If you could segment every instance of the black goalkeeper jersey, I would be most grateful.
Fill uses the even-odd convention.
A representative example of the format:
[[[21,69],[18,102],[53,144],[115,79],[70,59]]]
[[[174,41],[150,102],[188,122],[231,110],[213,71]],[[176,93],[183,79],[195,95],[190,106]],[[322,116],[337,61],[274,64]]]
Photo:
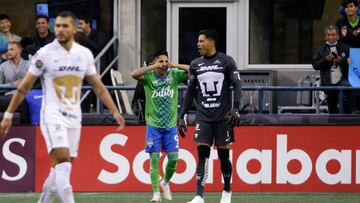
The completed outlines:
[[[240,76],[233,58],[218,51],[213,57],[199,57],[191,62],[189,72],[189,84],[185,98],[183,111],[181,115],[187,113],[188,107],[194,96],[196,100],[196,120],[211,121],[218,121],[225,120],[224,115],[231,109],[232,105],[231,100],[232,102],[230,85],[238,86],[237,90],[241,89],[240,84]],[[233,98],[239,103],[240,99],[240,95]]]

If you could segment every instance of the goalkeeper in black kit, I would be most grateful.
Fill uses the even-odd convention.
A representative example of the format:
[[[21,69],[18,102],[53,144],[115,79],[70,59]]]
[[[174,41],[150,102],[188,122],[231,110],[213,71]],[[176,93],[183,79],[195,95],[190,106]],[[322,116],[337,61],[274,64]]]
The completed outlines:
[[[198,41],[197,46],[201,57],[197,58],[191,62],[189,72],[189,82],[178,124],[179,132],[182,137],[185,137],[186,127],[187,129],[185,116],[194,97],[196,100],[196,122],[194,139],[197,144],[198,156],[198,160],[196,172],[197,192],[196,196],[188,203],[203,203],[204,186],[207,178],[208,166],[208,161],[210,154],[210,150],[214,143],[217,148],[218,156],[221,163],[221,169],[224,181],[224,188],[220,203],[231,203],[231,187],[230,183],[232,174],[232,165],[229,158],[230,145],[234,140],[234,134],[233,127],[240,125],[240,116],[238,111],[240,103],[241,91],[240,76],[233,58],[221,52],[216,51],[216,44],[218,40],[218,33],[214,30],[201,30],[198,35]],[[230,86],[234,86],[234,95],[232,104],[231,90]]]

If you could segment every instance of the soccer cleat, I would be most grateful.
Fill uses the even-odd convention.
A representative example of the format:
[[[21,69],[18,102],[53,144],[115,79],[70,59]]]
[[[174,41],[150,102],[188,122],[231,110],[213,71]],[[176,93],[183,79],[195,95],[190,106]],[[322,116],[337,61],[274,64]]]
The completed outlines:
[[[153,194],[153,198],[149,201],[152,202],[161,202],[161,199],[160,192],[154,192]]]
[[[220,202],[221,203],[231,203],[231,197],[232,193],[231,192],[224,191],[222,192],[222,196]]]
[[[198,195],[196,196],[189,202],[186,203],[205,203],[203,198],[200,196]]]
[[[163,191],[164,198],[167,200],[172,200],[172,195],[170,189],[169,183],[166,183],[164,180],[164,179],[160,181],[160,185]]]

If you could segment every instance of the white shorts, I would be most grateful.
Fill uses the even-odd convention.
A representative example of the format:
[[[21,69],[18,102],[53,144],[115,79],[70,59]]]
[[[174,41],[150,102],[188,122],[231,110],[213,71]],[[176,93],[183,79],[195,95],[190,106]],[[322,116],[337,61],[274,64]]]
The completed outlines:
[[[44,123],[40,125],[41,131],[46,143],[47,148],[49,155],[53,148],[69,148],[70,156],[72,158],[76,158],[78,154],[79,145],[81,132],[81,128],[68,128],[60,124]]]

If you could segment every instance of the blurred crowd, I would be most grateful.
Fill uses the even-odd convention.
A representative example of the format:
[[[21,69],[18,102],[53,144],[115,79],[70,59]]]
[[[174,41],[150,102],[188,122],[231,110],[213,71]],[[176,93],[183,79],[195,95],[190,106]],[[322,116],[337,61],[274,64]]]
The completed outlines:
[[[37,16],[34,27],[34,31],[27,36],[20,36],[13,32],[11,28],[12,22],[10,16],[6,14],[0,14],[0,84],[4,86],[8,86],[16,88],[24,77],[26,72],[29,67],[31,58],[40,48],[51,42],[55,39],[55,35],[50,29],[49,17],[43,15]],[[93,19],[85,16],[80,16],[78,19],[78,31],[75,36],[75,40],[80,44],[90,49],[94,56],[97,56],[106,45],[108,41],[108,37],[103,32],[93,29],[92,24]],[[27,123],[38,124],[39,120],[37,115],[40,108],[42,95],[41,86],[39,80],[34,86],[33,90],[30,91],[25,100],[19,109],[21,123]],[[0,93],[0,112],[5,112],[6,109],[14,92],[1,90]],[[83,111],[88,112],[90,111],[90,107],[94,105],[95,98],[91,93],[82,104]],[[106,61],[101,60],[101,67],[105,67]]]

